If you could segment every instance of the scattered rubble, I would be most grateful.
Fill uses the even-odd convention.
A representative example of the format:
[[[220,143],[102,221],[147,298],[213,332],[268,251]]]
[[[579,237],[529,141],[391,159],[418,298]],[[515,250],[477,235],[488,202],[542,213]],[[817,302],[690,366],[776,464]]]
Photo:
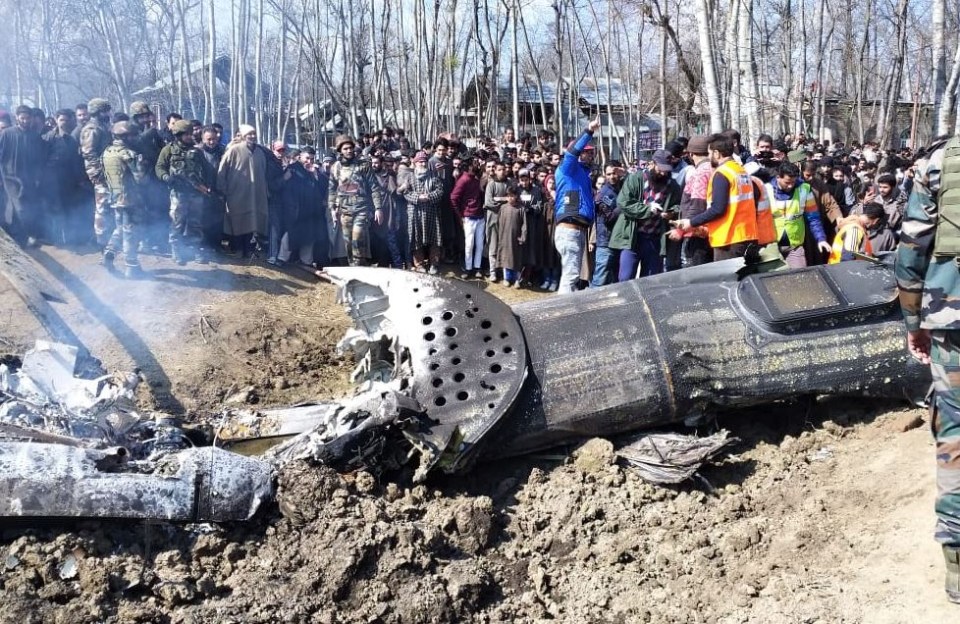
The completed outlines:
[[[135,374],[97,375],[87,379],[78,375],[77,349],[63,344],[39,341],[34,349],[24,355],[21,366],[15,370],[6,364],[0,365],[0,517],[93,518],[135,518],[188,522],[249,520],[273,494],[273,473],[270,464],[213,447],[195,448],[189,433],[170,415],[143,416],[137,412],[133,395],[140,378]]]

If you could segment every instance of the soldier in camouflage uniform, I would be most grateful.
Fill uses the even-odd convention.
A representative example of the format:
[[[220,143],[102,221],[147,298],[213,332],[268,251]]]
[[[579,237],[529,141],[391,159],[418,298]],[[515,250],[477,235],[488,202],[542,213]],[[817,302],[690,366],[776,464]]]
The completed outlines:
[[[86,173],[94,189],[95,210],[94,217],[94,231],[99,245],[105,247],[112,235],[115,227],[113,212],[109,205],[109,192],[103,170],[102,155],[111,142],[111,134],[109,125],[111,109],[109,102],[100,98],[94,98],[88,104],[89,119],[80,132],[80,151],[84,160]]]
[[[371,216],[378,225],[384,222],[384,214],[382,208],[382,196],[380,187],[368,162],[361,162],[355,154],[355,143],[349,136],[343,135],[336,138],[336,147],[339,157],[331,169],[330,178],[329,200],[335,216],[341,224],[349,265],[368,265],[371,257],[370,242],[370,222]]]
[[[146,217],[144,237],[150,247],[161,249],[166,248],[168,235],[169,193],[165,185],[156,178],[155,168],[160,152],[165,145],[157,127],[154,113],[144,101],[134,101],[130,107],[130,118],[139,130],[139,136],[136,148],[143,158],[147,173],[142,183],[143,198],[145,203]]]
[[[157,178],[170,187],[170,218],[169,241],[173,258],[178,264],[183,265],[191,258],[203,264],[208,261],[203,236],[203,213],[205,200],[212,192],[207,183],[204,155],[195,147],[192,123],[184,119],[174,122],[172,129],[175,141],[161,149],[155,170]]]
[[[936,442],[937,474],[938,489],[935,507],[937,518],[935,539],[942,544],[946,565],[946,594],[951,602],[960,603],[960,225],[960,138],[954,137],[947,141],[940,141],[931,146],[928,157],[917,160],[915,183],[906,209],[897,256],[896,272],[901,306],[906,323],[908,350],[921,362],[930,364],[933,381],[932,426]]]
[[[135,129],[129,122],[119,122],[113,125],[112,132],[114,138],[112,144],[105,149],[102,156],[103,173],[109,194],[109,204],[114,210],[115,227],[104,251],[103,262],[108,269],[112,269],[115,256],[122,251],[125,262],[125,276],[129,278],[142,277],[142,272],[138,257],[138,248],[142,238],[145,213],[145,207],[142,195],[141,183],[147,173],[142,157],[132,146],[136,144],[137,136]]]

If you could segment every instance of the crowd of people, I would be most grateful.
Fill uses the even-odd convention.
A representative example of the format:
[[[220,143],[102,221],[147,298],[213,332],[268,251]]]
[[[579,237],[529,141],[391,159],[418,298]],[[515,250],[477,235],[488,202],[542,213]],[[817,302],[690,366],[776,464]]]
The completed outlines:
[[[21,245],[78,245],[96,241],[108,270],[122,256],[125,276],[141,277],[140,252],[168,254],[178,263],[207,262],[212,254],[259,255],[271,265],[298,263],[318,269],[331,264],[379,265],[438,274],[444,264],[456,266],[461,277],[566,292],[747,254],[745,243],[775,244],[787,264],[796,267],[873,255],[895,248],[913,173],[911,151],[885,152],[875,144],[820,143],[799,135],[776,139],[763,134],[750,151],[734,129],[713,136],[678,137],[648,158],[627,163],[595,157],[600,147],[592,140],[600,119],[591,122],[580,137],[563,147],[548,130],[518,136],[509,128],[498,138],[482,137],[469,145],[450,132],[414,148],[401,129],[387,128],[358,137],[337,136],[329,152],[277,142],[260,144],[254,127],[242,124],[228,141],[218,124],[205,125],[171,112],[159,125],[147,103],[134,101],[128,113],[114,112],[108,101],[98,98],[47,117],[43,110],[23,106],[0,116],[0,171],[3,179],[4,227]],[[746,197],[757,215],[772,217],[774,232],[733,241],[732,232],[747,226],[733,220],[730,201]]]

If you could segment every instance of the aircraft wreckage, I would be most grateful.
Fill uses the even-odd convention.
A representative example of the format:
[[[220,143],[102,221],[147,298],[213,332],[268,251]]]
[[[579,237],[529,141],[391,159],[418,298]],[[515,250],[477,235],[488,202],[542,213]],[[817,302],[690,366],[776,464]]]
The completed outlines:
[[[355,324],[337,348],[354,354],[356,394],[346,400],[254,412],[233,409],[220,415],[213,446],[196,446],[200,436],[167,417],[142,417],[134,409],[132,388],[137,382],[121,376],[76,376],[76,350],[57,343],[39,344],[19,368],[0,366],[0,517],[108,517],[203,521],[244,520],[272,495],[272,470],[290,460],[307,459],[345,470],[386,470],[420,457],[414,480],[423,480],[430,471],[459,472],[482,460],[518,455],[592,436],[608,436],[685,421],[689,424],[718,409],[769,403],[805,394],[921,398],[930,384],[929,371],[907,355],[891,267],[864,261],[752,275],[738,281],[736,260],[509,306],[473,284],[416,273],[374,268],[338,268],[327,271]],[[648,438],[622,456],[631,463],[656,462],[663,454]],[[231,451],[266,439],[276,443],[260,457],[247,457]],[[697,453],[704,459],[729,442],[724,436],[713,446],[700,444]],[[669,439],[672,454],[682,456],[675,439]]]

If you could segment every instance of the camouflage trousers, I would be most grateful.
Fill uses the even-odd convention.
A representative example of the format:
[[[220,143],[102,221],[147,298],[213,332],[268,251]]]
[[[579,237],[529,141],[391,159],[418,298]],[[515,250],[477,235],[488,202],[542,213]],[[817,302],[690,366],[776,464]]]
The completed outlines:
[[[178,261],[183,260],[196,256],[201,256],[205,253],[204,246],[203,230],[204,198],[198,195],[182,194],[171,192],[169,242],[174,259]]]
[[[111,238],[116,228],[115,213],[111,206],[110,201],[111,194],[108,187],[104,185],[94,185],[94,231],[98,245],[105,247]]]
[[[143,238],[143,230],[146,216],[144,208],[136,206],[128,206],[124,207],[113,207],[113,221],[115,226],[105,246],[105,252],[116,255],[122,252],[126,266],[139,266],[139,245]]]
[[[935,437],[937,470],[936,474],[937,494],[935,505],[937,520],[935,539],[943,545],[960,546],[960,331],[932,331],[931,368],[933,381],[932,428]]]
[[[343,237],[347,252],[348,261],[350,265],[367,264],[371,256],[370,233],[370,220],[368,211],[364,209],[356,212],[340,211],[340,221]]]

